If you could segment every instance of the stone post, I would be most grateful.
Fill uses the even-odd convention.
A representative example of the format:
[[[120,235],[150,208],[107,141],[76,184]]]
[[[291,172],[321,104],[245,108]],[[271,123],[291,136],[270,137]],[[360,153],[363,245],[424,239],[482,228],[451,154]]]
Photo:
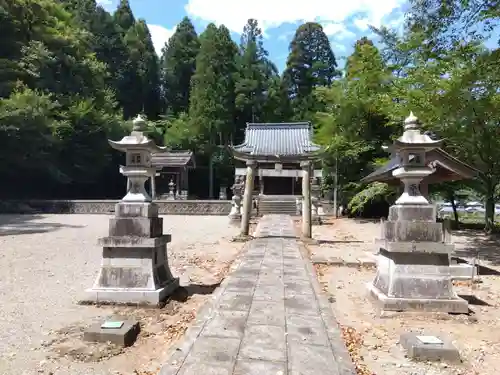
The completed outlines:
[[[152,200],[155,200],[156,198],[156,182],[155,184],[156,173],[151,177],[150,182],[151,194]]]
[[[312,224],[321,224],[321,219],[319,215],[320,197],[320,186],[317,178],[313,177],[312,179],[311,188],[311,194],[312,216]]]
[[[436,207],[429,203],[419,188],[421,181],[435,171],[425,163],[425,153],[441,146],[442,141],[436,141],[421,133],[419,120],[412,113],[405,121],[403,136],[396,140],[392,148],[401,159],[400,167],[393,171],[393,176],[401,180],[405,186],[401,196],[396,200],[396,204],[390,207],[388,220],[382,223],[382,244],[378,258],[377,273],[373,282],[368,285],[369,292],[375,302],[382,310],[395,311],[418,311],[460,313],[468,313],[468,302],[457,295],[453,288],[450,264],[450,255],[454,246],[447,242],[447,237],[442,224],[436,222]]]
[[[180,199],[183,200],[187,200],[188,196],[188,190],[181,190],[180,195]]]
[[[172,178],[169,184],[168,183],[169,188],[169,192],[168,195],[167,200],[175,200],[175,182],[174,184],[173,180]]]
[[[254,179],[254,174],[256,166],[256,162],[250,159],[247,163],[247,167],[245,184],[245,188],[243,200],[243,209],[241,225],[241,236],[248,236],[249,232],[249,227],[252,210],[252,198]]]
[[[308,160],[300,164],[302,171],[302,193],[303,197],[302,208],[302,236],[305,238],[312,238],[312,229],[311,206],[311,195],[310,186],[311,164]]]
[[[92,288],[86,291],[85,302],[102,303],[128,303],[150,305],[155,305],[166,299],[179,285],[179,278],[174,278],[168,265],[167,245],[171,240],[171,236],[163,233],[163,219],[158,216],[158,207],[147,193],[144,186],[147,180],[153,177],[156,171],[151,165],[151,154],[165,149],[157,146],[144,135],[145,121],[138,117],[134,122],[132,134],[117,142],[108,141],[113,148],[126,153],[127,166],[120,166],[120,172],[131,180],[126,196],[115,206],[115,216],[109,220],[109,233],[107,237],[100,238],[99,242],[103,247],[101,266]]]
[[[242,196],[241,198],[242,190],[242,180],[241,176],[235,176],[235,182],[232,188],[233,193],[232,200],[232,205],[230,214],[228,216],[231,223],[241,223],[241,206]]]
[[[297,196],[296,199],[296,215],[298,216],[302,214],[302,201],[303,197],[301,196]]]
[[[221,185],[220,187],[219,196],[219,200],[227,200],[226,186]]]

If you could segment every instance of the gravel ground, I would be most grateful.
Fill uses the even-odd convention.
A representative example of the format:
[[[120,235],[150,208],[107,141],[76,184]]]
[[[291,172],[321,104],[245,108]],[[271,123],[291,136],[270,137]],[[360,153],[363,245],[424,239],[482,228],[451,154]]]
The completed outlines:
[[[479,231],[456,231],[451,239],[456,243],[456,253],[468,259],[479,250],[481,254],[479,264],[484,267],[475,283],[465,282],[455,282],[455,289],[459,295],[470,300],[471,315],[428,314],[412,313],[380,313],[367,299],[366,283],[373,281],[375,269],[328,266],[317,266],[319,279],[325,291],[331,295],[332,307],[341,326],[350,333],[348,342],[359,366],[359,374],[383,375],[477,375],[496,374],[500,369],[500,308],[500,290],[499,243],[498,238],[486,236]],[[373,239],[380,236],[380,225],[376,222],[345,219],[330,220],[328,225],[314,227],[313,234],[321,245],[308,245],[310,252],[325,252],[341,257],[361,257],[367,252],[375,252],[376,248]],[[451,339],[460,352],[464,363],[460,365],[418,362],[414,362],[406,358],[404,351],[398,344],[400,334],[409,331],[441,335]]]
[[[115,357],[115,362],[77,363],[65,357],[59,360],[47,359],[47,342],[55,341],[54,332],[88,324],[99,317],[117,313],[116,309],[77,305],[83,291],[92,285],[100,264],[101,249],[97,244],[97,238],[107,235],[109,215],[0,215],[0,375],[40,374],[69,375],[118,374],[135,373],[130,369],[142,365],[141,361],[152,361],[151,356],[131,352],[124,358]],[[224,269],[235,257],[243,245],[229,242],[230,238],[238,233],[238,228],[229,225],[227,217],[191,216],[170,216],[164,218],[164,233],[172,233],[172,242],[168,247],[169,259],[174,275],[181,277],[181,284],[187,285],[190,281],[197,284],[209,285],[217,283],[223,275]],[[196,295],[188,303],[176,305],[168,314],[175,319],[179,311],[195,310],[209,297]],[[157,316],[157,313],[149,313],[148,321]],[[136,358],[136,362],[127,359],[130,357]],[[130,310],[126,313],[138,315]],[[159,364],[163,358],[156,358]],[[168,338],[175,338],[173,333]]]

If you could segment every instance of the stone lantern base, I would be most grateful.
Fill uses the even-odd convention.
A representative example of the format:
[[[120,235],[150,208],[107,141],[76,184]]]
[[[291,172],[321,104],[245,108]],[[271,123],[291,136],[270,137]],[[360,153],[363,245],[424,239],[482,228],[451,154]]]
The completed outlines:
[[[429,205],[396,205],[391,207],[388,221],[382,224],[383,242],[378,259],[377,273],[374,281],[368,285],[368,290],[378,306],[384,310],[391,311],[425,311],[455,313],[468,313],[468,302],[459,298],[453,289],[450,265],[449,255],[453,249],[453,245],[445,243],[443,225],[435,222],[435,206]]]
[[[158,209],[155,203],[146,203],[126,202],[122,201],[115,206],[115,217],[110,219],[109,228],[109,236],[98,240],[103,247],[101,268],[92,288],[86,291],[86,301],[97,303],[129,303],[145,305],[154,305],[166,299],[173,291],[179,287],[179,279],[172,276],[168,263],[167,246],[172,236],[163,234],[163,219],[158,217]]]

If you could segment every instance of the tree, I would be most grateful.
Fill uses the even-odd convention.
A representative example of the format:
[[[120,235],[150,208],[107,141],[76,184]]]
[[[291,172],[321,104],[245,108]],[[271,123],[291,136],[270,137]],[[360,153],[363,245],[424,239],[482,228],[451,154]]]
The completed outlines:
[[[233,134],[234,104],[234,82],[233,77],[236,70],[235,59],[237,47],[231,39],[227,28],[222,25],[219,29],[211,23],[200,37],[200,51],[196,60],[196,70],[192,80],[191,100],[189,113],[194,126],[205,140],[208,145],[228,145]]]
[[[211,23],[200,37],[200,51],[196,60],[196,70],[192,80],[191,100],[189,113],[194,130],[203,142],[202,150],[209,158],[209,196],[213,198],[213,173],[212,169],[215,163],[224,161],[225,150],[233,138],[234,134],[235,105],[234,86],[234,75],[236,71],[235,59],[237,52],[237,46],[231,39],[229,31],[224,25],[218,28]]]
[[[318,141],[325,146],[324,164],[326,169],[337,174],[341,197],[344,207],[351,199],[355,199],[350,206],[352,210],[367,212],[371,211],[364,205],[380,202],[388,202],[393,190],[385,187],[369,185],[366,189],[358,181],[370,173],[374,167],[387,160],[387,156],[382,149],[382,144],[389,143],[394,130],[389,126],[389,119],[384,112],[385,108],[381,104],[380,97],[388,91],[389,75],[377,48],[365,37],[356,42],[353,54],[347,58],[345,77],[337,81],[330,87],[316,88],[315,93],[315,101],[321,104],[324,110],[316,114],[317,132]],[[382,196],[388,194],[386,198]]]
[[[315,87],[328,87],[338,75],[337,68],[337,63],[329,41],[320,24],[313,22],[309,22],[299,26],[289,47],[290,52],[288,57],[283,79],[288,91],[289,96],[292,100],[296,119],[305,119],[310,117],[310,113],[317,110],[312,94]]]
[[[386,112],[395,121],[400,120],[404,113],[411,109],[440,136],[447,139],[446,148],[450,153],[476,168],[479,172],[476,188],[485,196],[486,209],[485,218],[487,232],[493,230],[494,216],[495,191],[500,181],[500,175],[495,167],[500,161],[498,154],[495,150],[499,147],[499,123],[497,119],[499,111],[499,65],[493,61],[498,60],[499,50],[486,50],[482,45],[483,36],[477,34],[474,26],[467,23],[460,8],[449,9],[440,6],[435,9],[430,8],[426,10],[414,7],[410,12],[406,33],[401,39],[392,35],[386,49],[390,52],[387,56],[407,56],[394,64],[394,69],[400,72],[385,99]],[[447,36],[460,25],[463,38],[459,43],[454,37],[450,37],[451,43],[447,43]],[[435,18],[436,14],[443,16],[441,27],[437,24]],[[378,30],[385,39],[389,33],[385,30]]]
[[[34,183],[44,181],[49,189],[55,185],[84,184],[95,183],[110,165],[111,155],[106,138],[120,132],[113,94],[106,86],[106,65],[97,60],[92,49],[91,35],[82,28],[82,21],[55,0],[17,0],[2,4],[3,8],[10,17],[9,25],[14,26],[16,37],[12,42],[16,49],[11,52],[12,64],[20,74],[12,92],[0,101],[0,145],[3,150],[20,150],[13,153],[1,152],[5,167],[16,165],[16,176],[12,176],[11,181]],[[6,170],[4,176],[12,172]]]
[[[165,109],[171,114],[176,116],[183,112],[188,113],[191,85],[191,80],[196,68],[196,57],[200,49],[200,45],[197,34],[191,21],[188,17],[184,17],[163,49],[160,62],[161,66],[161,82],[165,103]]]
[[[123,34],[127,32],[136,22],[128,0],[121,0],[114,14],[114,20],[120,29]]]
[[[266,122],[266,102],[269,100],[271,87],[278,76],[278,72],[275,66],[268,58],[268,54],[263,45],[263,39],[262,32],[258,25],[257,21],[253,19],[249,19],[242,33],[238,59],[238,70],[235,88],[237,116],[237,125],[235,142],[239,144],[242,140],[246,122]]]

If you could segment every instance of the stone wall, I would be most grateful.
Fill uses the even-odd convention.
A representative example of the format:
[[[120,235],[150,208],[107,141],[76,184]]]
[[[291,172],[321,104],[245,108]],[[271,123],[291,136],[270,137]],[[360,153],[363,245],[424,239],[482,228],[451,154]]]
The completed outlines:
[[[6,201],[0,202],[0,213],[8,213],[25,214],[29,213],[66,214],[109,214],[114,213],[115,205],[119,200],[26,200],[22,201]],[[231,200],[182,200],[170,201],[160,200],[155,202],[159,208],[159,213],[165,215],[228,215],[231,209]]]

